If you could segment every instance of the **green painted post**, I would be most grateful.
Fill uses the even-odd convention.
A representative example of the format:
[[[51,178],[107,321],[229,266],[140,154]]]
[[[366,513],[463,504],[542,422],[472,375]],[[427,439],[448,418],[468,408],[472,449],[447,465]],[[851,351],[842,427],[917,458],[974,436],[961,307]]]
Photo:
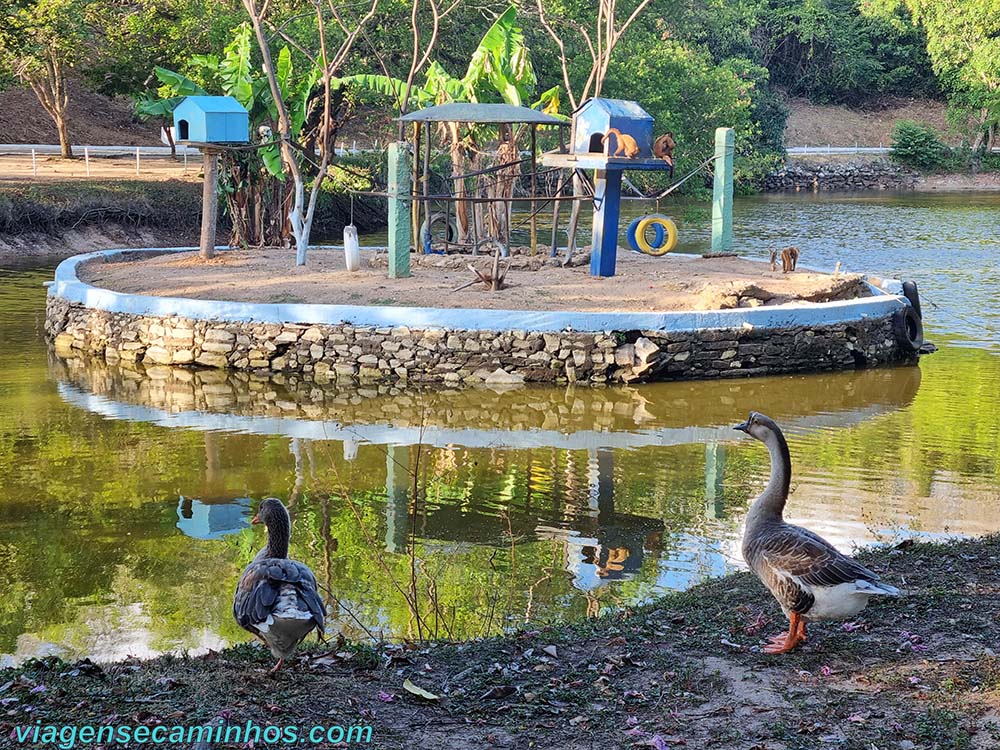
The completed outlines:
[[[717,128],[715,142],[714,180],[713,189],[712,229],[711,250],[715,252],[729,252],[733,245],[733,221],[732,217],[733,201],[733,180],[734,130],[730,128]]]
[[[719,443],[707,443],[706,448],[705,471],[705,505],[707,518],[720,519],[724,517],[725,510],[723,496],[725,466],[726,460],[726,451],[725,446]]]
[[[389,278],[404,278],[410,276],[410,250],[411,242],[410,201],[402,196],[409,196],[411,188],[409,143],[404,142],[389,144],[388,151],[388,229]]]

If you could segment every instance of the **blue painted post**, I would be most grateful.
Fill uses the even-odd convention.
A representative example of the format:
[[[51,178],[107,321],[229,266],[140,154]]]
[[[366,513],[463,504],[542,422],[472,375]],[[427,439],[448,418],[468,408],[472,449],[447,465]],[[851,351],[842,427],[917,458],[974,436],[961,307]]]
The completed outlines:
[[[592,276],[611,277],[615,275],[622,174],[622,169],[598,170],[595,182],[591,261],[590,272]]]
[[[730,128],[716,128],[713,194],[711,251],[716,252],[729,252],[733,245],[732,213],[733,209],[733,176],[734,130]]]
[[[410,276],[410,258],[411,230],[409,201],[405,200],[403,196],[410,196],[410,156],[409,145],[403,141],[388,145],[388,154],[388,228],[389,278],[402,278]]]

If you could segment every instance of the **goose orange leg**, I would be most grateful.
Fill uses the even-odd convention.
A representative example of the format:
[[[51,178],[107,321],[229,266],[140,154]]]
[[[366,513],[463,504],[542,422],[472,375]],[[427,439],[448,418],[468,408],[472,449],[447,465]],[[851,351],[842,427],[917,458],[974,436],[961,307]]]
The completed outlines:
[[[792,650],[800,643],[805,640],[805,622],[798,613],[792,612],[789,617],[789,628],[788,633],[772,637],[769,641],[763,648],[763,652],[769,654],[775,654],[786,653]]]
[[[281,669],[284,659],[280,657],[278,661],[275,665],[271,670],[269,670],[268,674],[274,674]]]

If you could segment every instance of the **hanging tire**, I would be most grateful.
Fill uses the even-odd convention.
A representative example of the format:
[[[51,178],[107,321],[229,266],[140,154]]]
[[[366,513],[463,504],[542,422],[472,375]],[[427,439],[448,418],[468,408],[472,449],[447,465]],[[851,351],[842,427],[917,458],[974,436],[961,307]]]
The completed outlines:
[[[678,234],[676,225],[670,218],[659,214],[654,214],[644,217],[638,225],[635,233],[637,245],[643,253],[653,256],[662,256],[675,248],[678,240]],[[645,235],[647,228],[661,226],[664,234],[663,242],[653,245],[647,242]]]
[[[903,296],[905,296],[914,310],[921,319],[922,321],[922,311],[916,283],[912,281],[904,281],[902,284]]]
[[[646,217],[639,216],[633,219],[629,225],[626,234],[627,243],[634,252],[643,252],[640,248],[637,242],[637,230],[639,225]],[[655,236],[653,245],[658,247],[663,244],[665,235],[664,228],[657,223],[654,227]]]
[[[895,313],[893,317],[894,334],[897,342],[904,351],[913,352],[918,352],[923,345],[924,341],[922,322],[919,315],[913,306],[908,305]]]
[[[458,235],[456,222],[452,219],[450,221],[444,213],[437,212],[430,215],[429,219],[425,218],[420,227],[418,236],[421,246],[429,233],[432,233],[435,225],[447,223],[447,242],[454,243]],[[432,234],[430,239],[434,240]]]

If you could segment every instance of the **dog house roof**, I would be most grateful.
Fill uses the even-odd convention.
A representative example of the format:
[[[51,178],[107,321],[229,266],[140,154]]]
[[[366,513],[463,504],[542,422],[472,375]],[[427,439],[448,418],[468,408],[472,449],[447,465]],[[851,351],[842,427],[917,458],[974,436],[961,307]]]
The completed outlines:
[[[245,114],[247,111],[236,99],[230,96],[187,96],[178,107],[188,107],[193,106],[205,113],[238,113]]]
[[[574,114],[582,112],[584,109],[599,108],[614,118],[639,119],[653,121],[654,118],[650,115],[635,101],[600,98],[591,98],[579,107]]]

